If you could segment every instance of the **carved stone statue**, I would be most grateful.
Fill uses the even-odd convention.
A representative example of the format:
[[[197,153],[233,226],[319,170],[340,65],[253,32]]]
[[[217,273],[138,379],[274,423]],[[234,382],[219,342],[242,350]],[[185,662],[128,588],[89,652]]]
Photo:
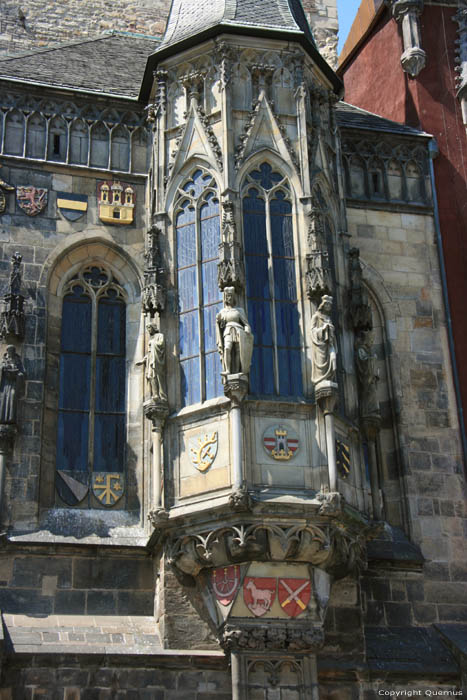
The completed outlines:
[[[24,380],[24,369],[20,358],[13,345],[8,345],[0,367],[0,424],[16,424],[17,406],[18,394],[21,392]]]
[[[220,354],[223,370],[226,375],[239,374],[248,374],[250,367],[253,349],[254,338],[245,312],[243,308],[235,306],[235,287],[225,287],[224,292],[224,308],[217,314],[216,323],[217,346]]]
[[[332,297],[324,295],[318,309],[312,317],[311,326],[312,352],[312,380],[315,386],[323,381],[336,382],[336,359],[337,355],[335,329],[330,316],[332,308]]]
[[[142,360],[136,364],[146,364],[146,378],[150,387],[151,397],[154,402],[163,403],[167,403],[166,374],[165,359],[166,353],[164,333],[160,332],[158,324],[154,321],[150,321],[146,327],[150,337],[148,345],[148,352]]]
[[[363,332],[359,332],[356,337],[355,342],[355,360],[360,402],[360,412],[362,417],[379,416],[379,403],[376,396],[377,385],[379,378],[375,371],[374,364],[374,360],[375,356],[372,352],[370,334]]]

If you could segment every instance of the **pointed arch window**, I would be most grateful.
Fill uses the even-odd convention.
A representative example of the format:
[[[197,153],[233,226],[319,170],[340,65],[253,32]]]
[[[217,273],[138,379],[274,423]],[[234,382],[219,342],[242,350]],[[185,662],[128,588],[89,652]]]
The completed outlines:
[[[204,170],[198,168],[179,191],[180,195],[176,204],[175,217],[179,311],[179,340],[181,375],[181,397],[183,406],[195,404],[222,394],[221,366],[216,344],[216,315],[221,307],[221,295],[217,282],[218,249],[220,241],[219,199],[214,178]]]
[[[292,208],[290,187],[283,175],[274,171],[268,163],[263,163],[258,170],[253,170],[248,174],[243,190],[243,223],[247,286],[248,315],[255,338],[255,344],[250,375],[250,389],[253,394],[266,395],[297,396],[302,394],[301,357],[301,338],[299,321],[295,255],[293,237]]]
[[[122,473],[124,469],[125,435],[125,342],[126,308],[123,289],[107,268],[96,264],[84,267],[66,286],[63,298],[60,353],[58,419],[56,461],[57,473],[57,490],[63,501],[69,505],[76,505],[79,501],[79,489],[70,492],[69,486],[72,482],[87,485],[92,472]]]

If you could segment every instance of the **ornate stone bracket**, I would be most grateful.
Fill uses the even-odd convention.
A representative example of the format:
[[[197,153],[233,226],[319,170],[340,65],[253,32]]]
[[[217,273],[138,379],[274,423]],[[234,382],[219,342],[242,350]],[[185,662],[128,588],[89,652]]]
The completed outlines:
[[[7,293],[0,302],[0,339],[5,340],[16,338],[20,340],[24,339],[25,325],[25,317],[24,306],[25,298],[21,293],[22,279],[21,266],[22,256],[17,252],[11,257],[11,270],[9,284],[9,289]]]
[[[226,624],[221,632],[219,640],[220,644],[226,652],[248,651],[253,652],[270,651],[293,652],[304,652],[311,653],[316,652],[324,645],[324,630],[319,627],[315,628],[310,626],[309,621],[306,626],[298,624],[291,625],[276,623],[272,625],[266,624],[259,626],[255,621],[253,625],[247,621],[237,624]]]
[[[153,318],[156,313],[161,313],[165,308],[166,298],[165,271],[161,263],[160,244],[159,240],[162,232],[158,226],[154,225],[149,230],[147,234],[147,248],[145,254],[146,265],[144,272],[144,284],[142,292],[142,299],[143,313]]]
[[[394,19],[401,25],[402,31],[404,51],[401,56],[401,64],[404,71],[408,73],[411,77],[416,77],[426,65],[426,53],[421,47],[420,15],[422,14],[424,7],[424,0],[385,0],[386,4],[390,7]]]
[[[455,70],[458,74],[457,81],[457,95],[461,103],[464,124],[467,126],[467,0],[460,0],[460,5],[456,14],[454,15],[453,20],[458,23],[458,45],[456,61],[458,65]]]
[[[253,561],[299,562],[308,563],[340,578],[366,567],[365,543],[378,534],[380,528],[368,523],[358,522],[346,515],[341,502],[341,509],[335,508],[333,514],[328,516],[327,522],[318,524],[307,519],[293,524],[275,521],[263,522],[242,520],[216,528],[195,530],[182,535],[169,534],[168,549],[168,559],[175,572],[186,580],[186,576],[196,578],[203,569],[223,567],[238,563]]]

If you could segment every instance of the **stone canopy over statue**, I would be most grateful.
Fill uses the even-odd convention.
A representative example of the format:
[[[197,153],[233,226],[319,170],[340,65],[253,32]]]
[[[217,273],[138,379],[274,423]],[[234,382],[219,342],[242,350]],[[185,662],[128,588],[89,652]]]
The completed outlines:
[[[311,326],[312,354],[312,380],[315,388],[324,382],[331,384],[336,383],[336,369],[337,365],[336,361],[337,355],[335,329],[331,319],[332,303],[332,297],[324,294],[318,309],[312,317]]]
[[[236,300],[234,287],[225,287],[224,292],[224,307],[216,316],[216,331],[217,345],[221,359],[224,376],[249,373],[253,350],[254,338],[244,309],[235,305]]]

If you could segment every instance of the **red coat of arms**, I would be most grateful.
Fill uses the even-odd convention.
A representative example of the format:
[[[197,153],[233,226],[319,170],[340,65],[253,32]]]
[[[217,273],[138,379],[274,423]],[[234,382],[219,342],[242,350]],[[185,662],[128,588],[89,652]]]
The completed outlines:
[[[279,602],[284,612],[291,617],[297,617],[306,610],[311,598],[311,582],[307,579],[298,579],[288,578],[286,579],[279,579],[278,586],[278,596]]]
[[[220,604],[227,606],[232,602],[238,590],[240,583],[240,568],[237,564],[231,566],[215,569],[212,573],[212,584],[215,595]]]
[[[44,209],[47,204],[48,190],[44,188],[37,188],[33,186],[17,186],[17,201],[22,210],[29,216],[34,216],[40,213]]]
[[[275,599],[277,583],[277,578],[246,577],[244,581],[243,590],[245,603],[248,608],[254,615],[259,617],[265,615],[270,609]]]

